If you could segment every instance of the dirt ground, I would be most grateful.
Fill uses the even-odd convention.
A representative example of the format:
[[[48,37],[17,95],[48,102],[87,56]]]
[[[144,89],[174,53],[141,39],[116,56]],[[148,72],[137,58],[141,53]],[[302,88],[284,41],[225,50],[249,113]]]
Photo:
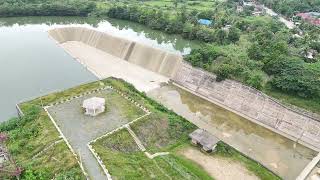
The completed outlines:
[[[218,180],[236,180],[234,179],[241,180],[259,180],[259,178],[249,171],[239,163],[217,156],[207,155],[203,153],[198,149],[196,148],[189,147],[179,152],[187,158],[195,162],[201,166],[203,167],[203,169],[209,173],[209,175]]]

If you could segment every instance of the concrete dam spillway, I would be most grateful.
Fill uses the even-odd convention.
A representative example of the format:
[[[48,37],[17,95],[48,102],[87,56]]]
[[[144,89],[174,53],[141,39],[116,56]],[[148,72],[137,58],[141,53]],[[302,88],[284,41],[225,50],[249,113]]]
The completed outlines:
[[[155,72],[169,78],[173,77],[180,64],[182,61],[182,56],[174,54],[155,48],[141,44],[136,42],[121,38],[105,33],[86,28],[74,27],[69,27],[67,28],[60,28],[49,30],[50,36],[56,40],[60,44],[71,41],[80,42],[105,52],[111,55],[121,59],[140,66],[153,72]]]
[[[234,81],[228,80],[221,82],[216,82],[214,75],[199,69],[193,67],[184,62],[181,55],[172,54],[162,50],[91,29],[75,27],[53,29],[48,31],[49,35],[73,57],[85,66],[99,78],[103,79],[111,76],[123,79],[133,84],[138,90],[147,92],[151,90],[160,87],[161,82],[167,82],[171,80],[180,86],[191,92],[242,116],[277,133],[317,151],[320,149],[320,121],[318,117],[309,116],[309,114],[300,112],[276,102],[271,98],[258,91]]]

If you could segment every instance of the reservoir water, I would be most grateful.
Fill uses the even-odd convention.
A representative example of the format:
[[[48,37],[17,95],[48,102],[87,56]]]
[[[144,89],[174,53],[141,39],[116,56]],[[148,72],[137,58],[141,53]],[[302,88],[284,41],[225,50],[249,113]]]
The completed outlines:
[[[187,41],[176,35],[169,35],[149,29],[144,26],[130,22],[110,19],[106,20],[94,18],[64,17],[20,17],[18,18],[0,18],[0,93],[0,122],[8,119],[16,115],[15,104],[42,95],[72,87],[80,84],[96,80],[96,77],[70,56],[52,40],[48,37],[47,30],[55,27],[76,26],[93,27],[102,31],[150,45],[156,47],[168,50],[172,52],[185,54],[191,51],[191,47],[198,47],[200,43]]]

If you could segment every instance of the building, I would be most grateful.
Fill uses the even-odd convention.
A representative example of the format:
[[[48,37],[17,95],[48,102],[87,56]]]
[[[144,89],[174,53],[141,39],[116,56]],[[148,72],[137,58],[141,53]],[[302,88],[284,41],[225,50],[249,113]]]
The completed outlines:
[[[316,12],[308,12],[306,13],[299,13],[295,16],[302,18],[301,19],[310,23],[314,25],[316,25],[320,26],[320,13]]]
[[[191,138],[192,143],[196,145],[200,145],[204,151],[209,152],[210,152],[214,151],[217,145],[217,144],[220,140],[216,137],[211,134],[205,130],[203,129],[198,129],[196,130],[190,134],[189,135],[190,139]]]
[[[92,116],[96,116],[101,113],[105,111],[105,99],[103,98],[94,97],[87,99],[83,101],[83,105],[82,106],[85,110],[85,114],[88,115]]]

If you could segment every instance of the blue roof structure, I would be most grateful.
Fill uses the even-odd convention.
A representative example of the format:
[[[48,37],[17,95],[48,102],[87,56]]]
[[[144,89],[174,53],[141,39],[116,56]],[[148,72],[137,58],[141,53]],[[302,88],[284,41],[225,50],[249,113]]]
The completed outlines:
[[[208,26],[212,24],[212,20],[204,19],[199,19],[198,22],[199,24],[206,25]]]

